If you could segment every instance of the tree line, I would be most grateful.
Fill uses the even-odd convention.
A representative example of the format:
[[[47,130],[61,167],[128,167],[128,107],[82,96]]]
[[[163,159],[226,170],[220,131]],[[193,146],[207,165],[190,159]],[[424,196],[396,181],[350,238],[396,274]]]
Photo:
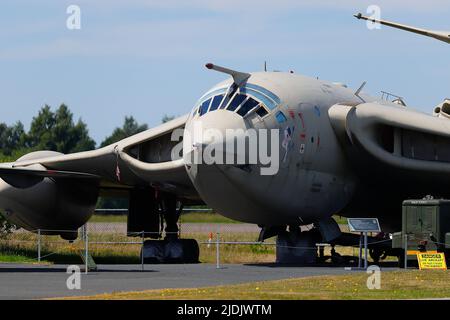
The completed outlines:
[[[19,121],[12,125],[8,125],[5,123],[0,123],[0,162],[14,161],[21,156],[32,151],[43,150],[50,150],[65,153],[70,153],[91,150],[96,148],[96,142],[90,137],[88,128],[85,122],[80,119],[74,122],[73,114],[67,105],[61,104],[54,112],[49,105],[43,106],[32,120],[28,131],[26,131],[23,124]],[[148,129],[147,124],[140,124],[131,116],[126,116],[123,125],[114,129],[112,133],[103,140],[99,145],[100,148],[130,136]],[[164,115],[162,122],[169,121],[175,117]]]
[[[22,156],[30,152],[40,150],[50,150],[65,153],[69,153],[92,150],[96,148],[96,143],[89,135],[89,131],[87,125],[80,119],[74,122],[73,114],[67,105],[61,104],[54,112],[49,105],[43,106],[32,120],[28,131],[24,130],[24,125],[19,121],[12,125],[8,125],[5,123],[0,123],[0,162],[6,162],[13,161]],[[101,147],[108,145],[148,129],[148,124],[140,124],[131,116],[126,116],[123,125],[114,129],[112,133],[103,140],[98,146]],[[104,208],[125,208],[128,204],[126,199],[122,199],[100,198],[98,206]],[[6,222],[0,211],[0,237],[12,231],[16,227]],[[162,122],[166,122],[176,118],[173,116],[164,115]]]

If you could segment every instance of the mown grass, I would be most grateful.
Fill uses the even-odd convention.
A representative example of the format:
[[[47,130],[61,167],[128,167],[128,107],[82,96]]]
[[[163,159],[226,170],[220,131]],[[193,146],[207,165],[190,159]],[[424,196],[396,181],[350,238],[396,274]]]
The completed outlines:
[[[241,223],[241,222],[227,218],[221,215],[216,213],[202,212],[191,212],[187,213],[183,213],[180,218],[180,223]],[[104,215],[94,214],[89,221],[90,222],[115,223],[127,223],[127,215]],[[342,217],[338,216],[333,216],[337,223],[341,225],[347,225],[347,218]]]
[[[77,264],[82,263],[80,254],[84,249],[84,242],[78,239],[73,243],[63,240],[58,236],[42,236],[41,241],[41,262],[45,263],[66,264]],[[0,239],[0,261],[5,262],[13,262],[7,256],[16,256],[14,262],[37,262],[38,253],[37,246],[38,242],[37,235],[27,232],[21,232],[9,236],[5,239]],[[120,244],[89,244],[89,251],[96,263],[112,263],[140,263],[139,253],[140,251],[140,245]],[[90,241],[104,242],[119,242],[132,241],[125,236],[121,236],[113,234],[99,234],[91,236]]]
[[[95,262],[99,264],[140,264],[141,237],[132,238],[124,235],[112,233],[96,233],[89,236],[89,252],[93,257]],[[266,240],[266,244],[220,244],[220,263],[266,263],[275,262],[276,250],[274,244],[275,238]],[[64,264],[77,264],[81,263],[80,253],[84,251],[84,242],[79,239],[72,244],[56,236],[43,236],[41,242],[41,261],[45,263]],[[7,239],[0,240],[0,262],[37,262],[37,235],[26,232],[21,232],[12,235]],[[216,263],[216,239],[214,233],[211,242],[207,233],[200,232],[198,233],[183,233],[183,238],[190,238],[195,239],[199,242],[200,250],[200,263]],[[251,232],[241,233],[225,233],[221,235],[220,241],[233,242],[254,242],[259,234]],[[358,256],[358,249],[350,247],[336,247],[336,251],[342,255],[349,256]],[[325,256],[330,256],[331,247],[325,247]]]
[[[192,299],[229,299],[233,300],[280,299],[286,300],[297,299],[336,299],[340,300],[369,299],[378,299],[382,300],[401,299],[450,298],[450,271],[429,271],[409,270],[407,271],[389,271],[381,273],[381,289],[369,290],[366,285],[368,276],[365,272],[352,272],[346,275],[332,276],[320,276],[272,281],[257,282],[233,285],[186,289],[174,289],[152,290],[137,292],[122,292],[83,297],[69,298],[70,299],[177,299],[185,300]]]
[[[0,262],[3,263],[32,263],[36,262],[35,259],[29,257],[21,253],[11,252],[13,253],[8,253],[0,254]]]
[[[96,233],[89,236],[89,252],[97,264],[140,264],[141,237],[131,238],[121,234],[109,233]],[[0,240],[0,262],[37,262],[38,253],[37,248],[37,235],[27,232],[19,232]],[[76,264],[81,263],[80,253],[84,250],[84,242],[79,239],[72,244],[56,236],[41,236],[41,261],[45,263],[66,264],[72,263]],[[220,263],[242,263],[275,262],[275,250],[273,246],[265,245],[220,245]],[[216,263],[216,246],[214,242],[208,243],[209,235],[205,233],[185,233],[182,238],[193,238],[199,242],[200,250],[200,263]],[[258,234],[250,233],[227,233],[225,237],[221,238],[221,241],[255,241]]]
[[[183,213],[180,217],[180,222],[183,223],[241,223],[241,222],[234,220],[228,218],[223,216],[216,213],[195,212],[192,212],[188,213]]]
[[[180,218],[180,223],[240,223],[240,222],[227,218],[216,213],[202,212],[190,212],[188,213],[183,213]],[[89,221],[90,222],[113,223],[127,223],[127,215],[104,215],[94,214]]]
[[[89,250],[97,264],[131,264],[140,263],[141,237],[131,238],[124,234],[116,233],[112,232],[90,232],[89,237]],[[0,262],[37,262],[37,235],[27,232],[17,232],[0,240]],[[250,245],[228,245],[220,244],[220,263],[242,263],[275,262],[275,246],[254,244]],[[83,241],[78,240],[71,244],[57,236],[43,236],[41,250],[42,262],[51,263],[81,263],[80,253],[84,248]],[[208,244],[209,232],[185,233],[182,227],[182,237],[196,239],[200,244],[200,262],[207,263],[216,263],[216,236],[214,232],[212,242]],[[181,215],[181,223],[211,223],[211,231],[216,230],[220,223],[233,223],[236,222],[214,213],[193,212]],[[220,241],[242,242],[249,241],[255,241],[258,237],[258,232],[230,232],[222,229]],[[90,222],[119,223],[126,223],[126,216],[114,215],[94,215]],[[358,256],[357,248],[349,247],[336,247],[336,251],[342,255],[351,256]],[[324,255],[330,255],[330,247],[326,247]],[[334,217],[339,222],[344,222],[344,218]],[[346,225],[342,224],[340,228],[346,231]],[[265,240],[273,243],[275,238]],[[137,242],[132,245],[128,242]],[[396,260],[391,257],[387,260]],[[99,242],[111,242],[109,243],[97,243]]]
[[[220,263],[246,263],[269,262],[275,262],[275,247],[270,245],[262,245],[256,244],[246,245],[242,245],[220,244]],[[200,243],[200,261],[206,263],[216,263],[216,238],[213,238],[211,242],[209,242],[209,236],[204,233],[186,233],[183,237],[196,239]],[[221,235],[220,241],[235,242],[254,242],[257,238],[259,234],[249,232],[247,233],[228,233]]]
[[[116,214],[118,215],[108,214],[102,215],[98,214],[94,214],[90,219],[89,222],[102,223],[126,223],[127,221],[127,217],[126,215],[122,215]]]

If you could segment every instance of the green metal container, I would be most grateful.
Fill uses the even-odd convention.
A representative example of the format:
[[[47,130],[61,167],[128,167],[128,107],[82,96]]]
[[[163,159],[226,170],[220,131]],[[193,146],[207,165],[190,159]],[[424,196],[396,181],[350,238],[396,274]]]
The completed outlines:
[[[440,252],[445,251],[446,248],[450,248],[450,200],[404,200],[402,210],[402,232],[398,232],[393,234],[392,248],[398,248],[405,249],[405,241],[407,238],[407,251],[429,251],[436,250]],[[416,259],[414,255],[410,258]]]

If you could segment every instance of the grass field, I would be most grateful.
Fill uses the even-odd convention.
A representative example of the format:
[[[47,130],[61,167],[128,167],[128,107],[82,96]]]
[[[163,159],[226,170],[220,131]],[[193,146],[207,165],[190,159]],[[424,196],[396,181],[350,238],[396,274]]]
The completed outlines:
[[[180,222],[183,223],[240,223],[239,221],[233,220],[220,215],[216,213],[191,212],[191,213],[182,214],[180,217]]]
[[[240,223],[240,222],[230,219],[215,213],[195,212],[191,212],[182,214],[179,221],[182,223]],[[97,215],[92,216],[89,222],[118,223],[116,222],[127,223],[127,215]]]
[[[132,238],[119,234],[109,233],[101,234],[90,234],[89,251],[97,264],[136,264],[140,263],[141,238]],[[275,246],[268,244],[258,244],[242,245],[220,244],[220,263],[242,263],[275,262]],[[26,232],[22,232],[5,239],[0,240],[0,262],[37,262],[37,235]],[[84,249],[84,242],[80,240],[75,241],[72,245],[56,236],[44,236],[41,241],[41,261],[45,263],[63,264],[68,263],[81,264],[80,252]],[[216,250],[215,239],[208,245],[208,233],[184,233],[182,237],[196,239],[200,244],[200,263],[216,263]],[[252,232],[244,233],[223,233],[221,241],[255,241],[257,234]],[[342,255],[357,256],[357,249],[349,247],[336,247],[336,251]],[[329,246],[325,251],[325,256],[330,254]],[[265,241],[274,243],[274,239],[269,239]],[[129,242],[137,242],[133,245]]]
[[[85,297],[79,297],[74,299],[180,299],[184,300],[191,299],[229,299],[233,300],[258,299],[343,299],[381,299],[385,300],[398,299],[411,299],[444,298],[450,297],[450,271],[429,271],[409,270],[407,271],[389,271],[381,273],[381,289],[368,290],[366,283],[368,275],[362,272],[336,276],[321,276],[273,281],[258,282],[235,285],[185,289],[173,289],[153,290],[138,292],[123,292]]]
[[[89,250],[97,264],[112,264],[116,263],[127,264],[140,263],[141,238],[129,238],[122,232],[112,232],[113,228],[105,232],[89,233]],[[37,235],[27,232],[19,232],[2,239],[0,237],[0,262],[21,262],[28,263],[37,261]],[[82,262],[79,254],[84,248],[83,241],[78,240],[71,244],[57,236],[43,236],[41,246],[41,261],[47,263],[72,263],[76,264]],[[275,262],[275,247],[270,245],[220,245],[220,263],[242,263]],[[225,223],[233,223],[234,221],[213,213],[194,213],[183,214],[181,218],[182,223],[203,223],[211,225],[211,230],[216,230],[216,224]],[[255,241],[258,237],[258,232],[233,232],[225,229],[221,233],[221,241]],[[211,244],[200,244],[200,261],[207,263],[216,263],[216,248],[213,240]],[[114,215],[94,215],[90,222],[105,223],[106,227],[120,223],[126,223],[126,216]],[[182,227],[182,237],[195,239],[200,242],[208,242],[208,232],[184,233]],[[336,251],[343,255],[357,256],[357,249],[349,247],[337,247]],[[344,223],[344,218],[334,217],[340,222]],[[325,254],[330,255],[330,248],[326,248]],[[346,231],[346,225],[341,223],[341,228]],[[113,242],[101,244],[95,242]],[[274,239],[269,239],[268,242],[274,242]],[[128,242],[138,242],[132,245]]]
[[[127,221],[127,216],[125,215],[117,215],[107,214],[103,215],[95,214],[90,218],[89,222],[93,222],[110,223],[126,223]]]
[[[140,263],[141,238],[130,238],[124,235],[109,233],[104,234],[94,234],[90,235],[89,251],[97,264],[112,264],[116,263],[127,264],[136,264]],[[37,262],[37,235],[25,231],[0,240],[0,262]],[[41,261],[45,263],[72,263],[77,264],[82,262],[79,253],[84,249],[84,241],[78,240],[71,244],[62,240],[57,236],[44,236],[41,241]],[[240,263],[273,262],[275,258],[275,250],[273,246],[265,245],[220,245],[220,263]],[[209,244],[200,244],[200,262],[207,263],[216,263],[216,248],[214,243]],[[228,233],[224,240],[231,241],[254,241],[258,235],[254,233]],[[208,233],[185,233],[183,238],[193,238],[200,242],[208,242]],[[95,242],[113,242],[111,243],[97,243]],[[134,245],[128,242],[136,242]]]
[[[182,214],[179,221],[182,223],[240,223],[239,221],[233,220],[220,215],[216,213],[194,212],[190,212]],[[127,223],[127,215],[102,215],[94,214],[88,222],[119,223]],[[347,219],[339,216],[334,216],[334,218],[338,223],[343,225],[347,224]]]

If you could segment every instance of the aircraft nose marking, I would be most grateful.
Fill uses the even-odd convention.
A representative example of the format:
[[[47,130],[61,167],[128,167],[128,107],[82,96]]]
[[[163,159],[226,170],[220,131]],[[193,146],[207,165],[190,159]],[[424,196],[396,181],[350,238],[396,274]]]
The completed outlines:
[[[282,143],[282,147],[285,149],[285,153],[283,158],[283,162],[286,162],[287,160],[288,154],[292,148],[293,147],[292,138],[295,128],[296,127],[287,127],[284,131],[284,138]]]

